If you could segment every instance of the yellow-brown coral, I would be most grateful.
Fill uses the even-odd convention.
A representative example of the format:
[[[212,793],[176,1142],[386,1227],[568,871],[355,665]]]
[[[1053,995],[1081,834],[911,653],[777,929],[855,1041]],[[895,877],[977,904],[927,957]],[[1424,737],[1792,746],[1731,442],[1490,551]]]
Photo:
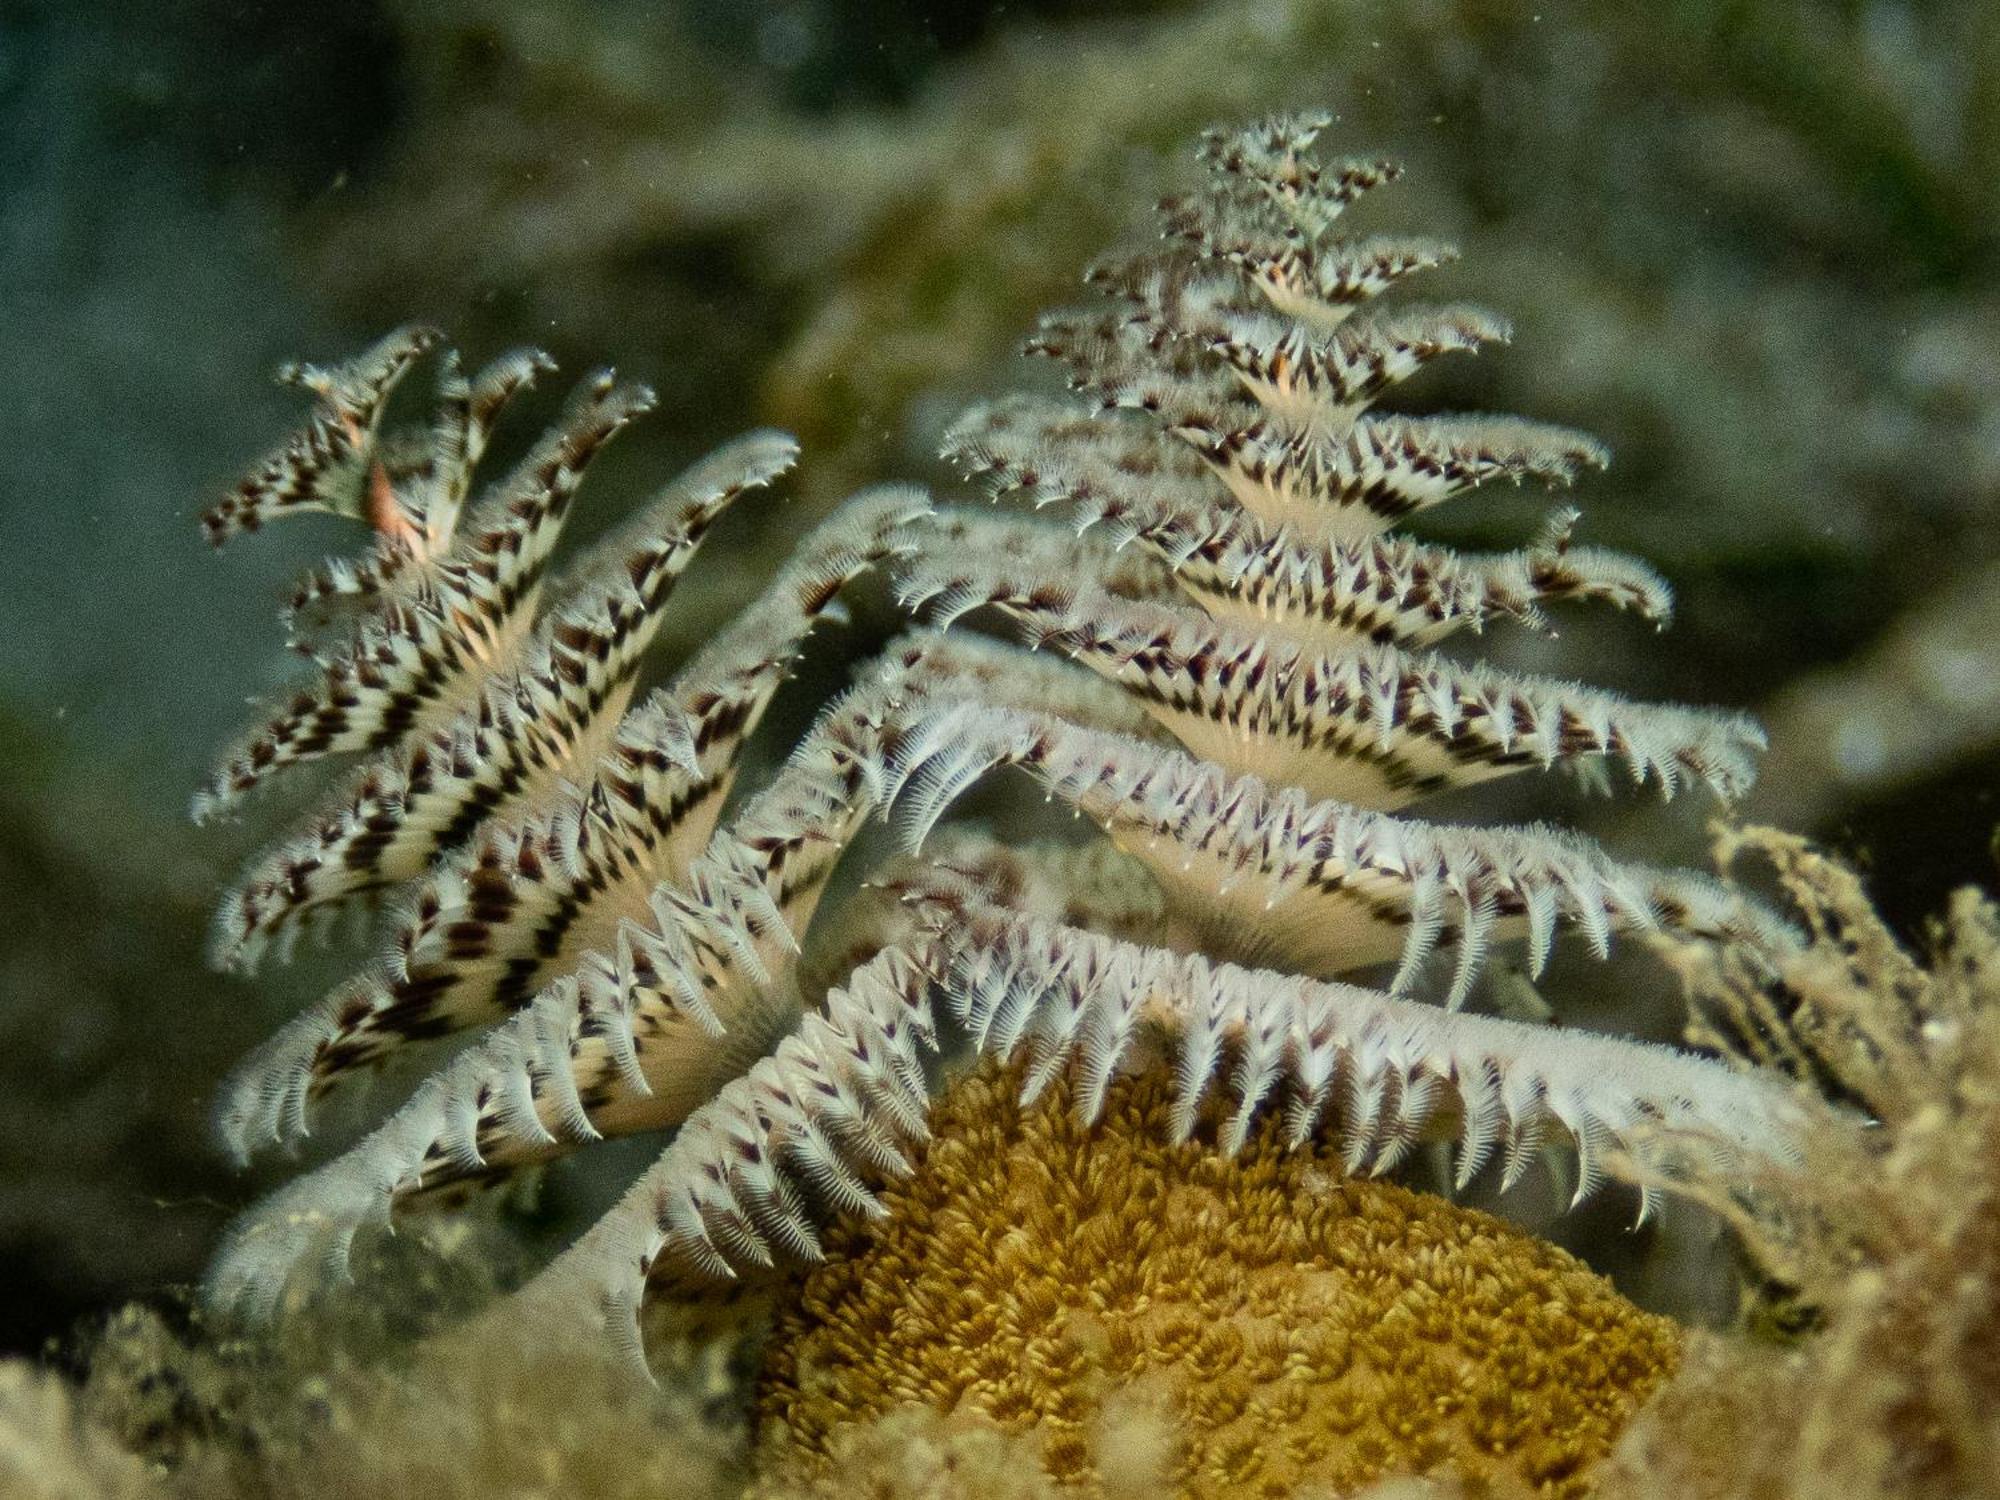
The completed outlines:
[[[760,1455],[767,1484],[781,1485],[846,1467],[876,1420],[911,1404],[1037,1436],[1041,1465],[1057,1480],[1091,1490],[1123,1478],[1149,1399],[1158,1413],[1151,1448],[1160,1485],[1184,1496],[1349,1492],[1383,1475],[1456,1477],[1473,1493],[1576,1495],[1637,1406],[1677,1363],[1680,1337],[1669,1321],[1641,1312],[1575,1259],[1489,1216],[1389,1184],[1341,1178],[1335,1155],[1289,1155],[1268,1128],[1232,1160],[1201,1144],[1167,1145],[1171,1085],[1157,1076],[1121,1083],[1097,1126],[1079,1125],[1063,1089],[1024,1109],[1013,1074],[986,1071],[959,1084],[940,1102],[922,1167],[886,1194],[887,1218],[838,1230],[782,1314],[759,1392]]]

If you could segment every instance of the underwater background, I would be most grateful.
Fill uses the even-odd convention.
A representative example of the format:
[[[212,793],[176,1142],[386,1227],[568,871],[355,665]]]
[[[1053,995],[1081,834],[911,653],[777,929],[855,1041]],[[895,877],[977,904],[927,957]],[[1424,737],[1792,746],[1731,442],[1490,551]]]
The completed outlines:
[[[1516,648],[1516,664],[1590,676],[1635,695],[1743,706],[1763,718],[1773,746],[1744,814],[1811,833],[1861,862],[1890,920],[1913,938],[1955,885],[1991,877],[2000,735],[2000,16],[1986,4],[1570,3],[931,4],[392,0],[336,5],[0,3],[0,603],[0,1345],[27,1354],[131,1298],[157,1297],[196,1277],[225,1220],[279,1174],[232,1174],[210,1143],[211,1096],[225,1068],[340,969],[337,956],[252,982],[208,972],[201,952],[214,893],[271,821],[193,830],[185,801],[219,745],[285,677],[267,636],[282,585],[336,542],[337,522],[299,524],[217,561],[194,519],[297,414],[267,375],[284,358],[339,358],[401,321],[435,321],[476,362],[524,341],[546,347],[572,376],[611,360],[662,398],[587,490],[578,529],[600,530],[657,475],[757,422],[798,432],[806,462],[782,501],[732,514],[672,615],[658,669],[680,657],[840,494],[881,477],[951,483],[930,455],[955,411],[1006,382],[1018,337],[1159,189],[1198,128],[1289,108],[1333,111],[1329,147],[1405,158],[1397,217],[1457,239],[1467,254],[1438,287],[1508,312],[1515,346],[1411,382],[1425,407],[1518,410],[1601,435],[1615,463],[1581,488],[1587,542],[1639,552],[1668,574],[1681,599],[1669,641],[1628,620]],[[1540,1223],[1658,1309],[1700,1316],[1706,1247],[1628,1233],[1629,1203]],[[1576,1022],[1671,1037],[1679,1025],[1672,989],[1640,963],[1578,973]],[[1631,857],[1701,862],[1708,807],[1693,797],[1665,809],[1592,804],[1583,820]],[[1469,505],[1427,534],[1492,547],[1533,530],[1544,496]],[[1483,794],[1481,812],[1538,814],[1534,791]],[[803,689],[763,737],[783,745],[815,699]]]

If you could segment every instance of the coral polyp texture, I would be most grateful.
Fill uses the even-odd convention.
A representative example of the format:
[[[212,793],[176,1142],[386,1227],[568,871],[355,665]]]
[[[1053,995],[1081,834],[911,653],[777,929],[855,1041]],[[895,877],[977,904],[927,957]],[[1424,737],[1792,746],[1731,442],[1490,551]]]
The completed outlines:
[[[220,1103],[223,1139],[240,1156],[301,1140],[328,1094],[427,1053],[439,1063],[370,1133],[292,1181],[233,1228],[207,1283],[215,1305],[257,1317],[311,1292],[359,1232],[614,1135],[677,1132],[620,1203],[509,1300],[509,1316],[595,1324],[636,1352],[644,1304],[816,1261],[828,1222],[885,1214],[946,1078],[978,1056],[1012,1059],[1027,1102],[1059,1083],[1081,1144],[1137,1129],[1274,1164],[1285,1150],[1359,1178],[1384,1174],[1433,1141],[1455,1148],[1461,1185],[1491,1165],[1509,1185],[1553,1147],[1570,1151],[1579,1199],[1615,1170],[1655,1187],[1795,1152],[1798,1108],[1778,1083],[1673,1049],[1467,1012],[1493,946],[1520,942],[1533,975],[1566,931],[1602,955],[1620,932],[1725,940],[1775,961],[1799,940],[1755,901],[1700,874],[1624,862],[1570,830],[1429,823],[1411,810],[1434,794],[1529,770],[1733,797],[1748,784],[1762,737],[1740,714],[1646,702],[1437,654],[1446,637],[1548,626],[1551,609],[1595,602],[1664,622],[1669,590],[1642,562],[1574,544],[1566,506],[1521,550],[1479,557],[1393,534],[1399,522],[1500,479],[1567,485],[1606,457],[1587,435],[1515,418],[1376,412],[1375,399],[1432,360],[1504,340],[1506,324],[1479,309],[1376,303],[1450,254],[1431,240],[1341,237],[1335,221],[1397,169],[1314,157],[1321,121],[1288,118],[1204,141],[1201,186],[1161,206],[1161,237],[1092,270],[1090,306],[1049,316],[1028,345],[1068,374],[1073,396],[1016,396],[970,410],[951,430],[945,455],[1003,504],[943,506],[901,484],[864,491],[818,525],[740,615],[663,685],[636,696],[667,597],[718,513],[792,464],[789,439],[752,433],[698,462],[579,563],[551,570],[557,535],[595,452],[648,405],[645,391],[595,376],[511,475],[475,495],[471,474],[500,406],[548,361],[512,354],[470,380],[444,355],[435,421],[411,432],[384,423],[389,391],[436,336],[405,329],[348,365],[295,375],[319,402],[309,423],[206,519],[217,541],[294,510],[329,510],[370,527],[371,551],[309,577],[287,619],[314,675],[228,758],[196,805],[216,813],[313,759],[358,762],[221,903],[217,958],[245,968],[340,907],[378,902],[382,955],[245,1060]],[[868,661],[761,784],[735,784],[742,753],[806,637],[867,571],[888,576],[913,628]],[[842,852],[878,821],[904,841],[852,896],[817,909]],[[1158,1074],[1157,1107],[1098,1119],[1131,1074]],[[1051,846],[1020,790],[1077,813],[1075,841]],[[990,779],[982,831],[945,820],[967,789]]]
[[[869,1428],[911,1402],[1034,1436],[1052,1477],[1097,1491],[1104,1452],[1119,1452],[1117,1428],[1154,1422],[1163,1435],[1155,1469],[1174,1493],[1196,1496],[1287,1495],[1311,1483],[1342,1494],[1390,1474],[1458,1479],[1484,1493],[1574,1494],[1637,1406],[1672,1369],[1681,1343],[1672,1322],[1639,1311],[1569,1255],[1493,1218],[1396,1185],[1348,1177],[1331,1146],[1297,1152],[1267,1124],[1233,1157],[1196,1142],[1170,1145],[1173,1089],[1159,1076],[1121,1081],[1095,1129],[1081,1125],[1062,1085],[1031,1107],[1018,1103],[1019,1072],[979,1072],[941,1098],[916,1177],[887,1191],[890,1219],[841,1226],[780,1321],[759,1387],[763,1467],[772,1485],[844,1478]]]

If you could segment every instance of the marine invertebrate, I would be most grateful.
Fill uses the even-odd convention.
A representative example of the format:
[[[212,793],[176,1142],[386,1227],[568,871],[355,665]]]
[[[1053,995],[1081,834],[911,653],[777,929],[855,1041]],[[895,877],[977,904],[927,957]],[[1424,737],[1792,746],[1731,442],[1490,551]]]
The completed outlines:
[[[209,1292],[225,1305],[270,1309],[303,1261],[340,1256],[357,1230],[455,1183],[490,1180],[606,1135],[680,1127],[654,1169],[523,1294],[521,1316],[599,1317],[630,1342],[649,1287],[734,1277],[815,1254],[824,1216],[881,1211],[876,1189],[922,1135],[940,1049],[1023,1057],[1030,1098],[1066,1074],[1086,1120],[1126,1068],[1172,1066],[1171,1130],[1185,1139],[1218,1083],[1229,1098],[1220,1144],[1239,1148],[1270,1110],[1293,1147],[1327,1134],[1350,1172],[1386,1173],[1424,1139],[1456,1141],[1461,1182],[1498,1157],[1511,1183],[1547,1143],[1572,1147],[1582,1197],[1619,1161],[1645,1162],[1663,1181],[1685,1153],[1753,1156],[1791,1149],[1791,1100],[1765,1082],[1671,1050],[1524,1026],[1460,1010],[1493,942],[1524,937],[1535,969],[1566,926],[1603,952],[1616,931],[1663,929],[1785,950],[1793,934],[1754,902],[1700,875],[1635,866],[1557,829],[1429,825],[1404,814],[1422,796],[1515,771],[1622,764],[1637,782],[1740,791],[1760,737],[1740,716],[1654,705],[1447,660],[1435,642],[1581,598],[1664,617],[1666,586],[1640,563],[1572,545],[1567,512],[1529,549],[1482,559],[1387,535],[1401,519],[1501,478],[1565,482],[1603,457],[1587,436],[1515,419],[1377,414],[1374,398],[1430,360],[1502,337],[1502,323],[1475,309],[1377,311],[1375,297],[1443,257],[1429,241],[1339,238],[1333,221],[1393,166],[1316,161],[1317,120],[1283,120],[1206,139],[1204,187],[1163,207],[1164,240],[1098,267],[1099,307],[1050,317],[1029,347],[1061,361],[1096,408],[1028,398],[973,410],[952,434],[949,454],[993,488],[1069,514],[1074,527],[964,509],[933,518],[920,492],[887,485],[834,512],[737,624],[662,689],[616,718],[665,587],[716,509],[790,460],[782,438],[754,436],[696,467],[538,617],[543,563],[587,458],[644,400],[598,379],[514,478],[433,539],[426,485],[463,493],[463,383],[446,364],[443,414],[426,446],[377,439],[373,414],[410,338],[311,383],[325,409],[221,514],[218,532],[310,496],[377,526],[379,561],[304,591],[364,609],[312,688],[230,759],[209,796],[219,804],[293,762],[348,749],[378,756],[314,828],[259,866],[224,912],[231,952],[370,885],[407,879],[383,960],[254,1055],[225,1092],[223,1134],[237,1152],[304,1134],[313,1100],[356,1073],[448,1038],[460,1049],[372,1133],[248,1214],[219,1255]],[[717,827],[741,746],[803,637],[853,575],[879,564],[938,628],[983,609],[1072,661],[943,628],[915,631],[859,671],[774,775]],[[820,923],[814,916],[838,854],[875,815],[892,812],[914,848],[972,782],[1011,768],[1096,825],[1122,854],[1082,882],[994,842],[954,838]],[[1436,1004],[1417,999],[1441,946],[1456,949]],[[800,963],[803,938],[840,955],[824,981]],[[1396,968],[1381,992],[1336,979],[1383,962]]]
[[[955,1085],[939,1099],[914,1175],[885,1192],[886,1219],[841,1225],[781,1319],[759,1385],[764,1483],[820,1473],[872,1423],[912,1402],[1031,1434],[1038,1457],[1056,1479],[1095,1486],[1103,1429],[1158,1405],[1166,1438],[1156,1481],[1183,1495],[1289,1494],[1311,1481],[1345,1494],[1388,1474],[1452,1476],[1503,1493],[1573,1494],[1638,1404],[1673,1367],[1680,1336],[1668,1320],[1641,1313],[1570,1257],[1492,1218],[1392,1184],[1346,1176],[1333,1148],[1296,1152],[1268,1120],[1233,1157],[1198,1142],[1170,1145],[1173,1088],[1157,1073],[1120,1082],[1093,1128],[1082,1124],[1060,1084],[1033,1107],[1019,1104],[1020,1070],[986,1070]]]

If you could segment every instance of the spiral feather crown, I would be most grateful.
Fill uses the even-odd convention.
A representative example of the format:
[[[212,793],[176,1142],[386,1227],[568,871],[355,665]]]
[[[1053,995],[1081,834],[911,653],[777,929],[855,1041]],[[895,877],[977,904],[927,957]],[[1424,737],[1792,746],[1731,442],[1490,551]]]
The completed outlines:
[[[222,1091],[220,1132],[238,1157],[303,1138],[325,1097],[393,1061],[434,1052],[441,1064],[366,1136],[291,1182],[232,1229],[207,1283],[215,1304],[268,1315],[371,1225],[616,1134],[677,1131],[652,1169],[512,1304],[540,1316],[599,1319],[635,1349],[640,1306],[663,1283],[699,1288],[815,1257],[829,1217],[881,1213],[883,1181],[906,1170],[945,1066],[975,1053],[1014,1058],[1030,1095],[1060,1078],[1087,1119],[1122,1073],[1169,1069],[1175,1136],[1220,1109],[1214,1148],[1234,1151],[1273,1110],[1289,1143],[1332,1141],[1350,1173],[1386,1173],[1425,1140],[1455,1143],[1461,1183],[1493,1163],[1510,1184],[1550,1145],[1574,1153],[1579,1198],[1615,1169],[1670,1181],[1676,1160],[1790,1154],[1798,1124],[1781,1087],[1675,1050],[1465,1011],[1495,944],[1522,942],[1533,974],[1566,931],[1603,954],[1619,933],[1676,931],[1789,950],[1796,937],[1758,904],[1695,873],[1630,864],[1562,828],[1438,825],[1413,812],[1430,795],[1495,777],[1553,769],[1732,798],[1749,784],[1762,735],[1740,714],[1646,702],[1439,655],[1438,643],[1596,603],[1665,622],[1670,591],[1641,561],[1573,544],[1570,508],[1519,551],[1473,556],[1397,534],[1405,519],[1502,479],[1567,486],[1607,457],[1588,435],[1512,417],[1383,413],[1376,399],[1431,362],[1506,341],[1506,323],[1481,309],[1379,300],[1453,254],[1432,240],[1337,233],[1344,212],[1398,169],[1313,154],[1324,120],[1288,118],[1204,139],[1202,186],[1159,207],[1159,239],[1095,266],[1089,307],[1047,316],[1027,346],[1066,372],[1075,400],[1016,395],[970,409],[948,434],[945,457],[1003,505],[943,507],[906,484],[863,491],[813,529],[733,623],[661,686],[641,691],[669,596],[721,512],[781,477],[798,455],[782,433],[749,433],[697,462],[576,565],[553,568],[559,532],[596,453],[651,404],[645,390],[596,375],[512,474],[477,492],[473,472],[503,406],[550,362],[519,352],[468,378],[443,354],[433,421],[408,432],[384,420],[391,392],[439,336],[404,328],[346,365],[289,372],[316,400],[312,416],[203,521],[217,543],[294,511],[329,510],[368,528],[370,548],[302,581],[285,623],[311,674],[226,760],[196,800],[201,816],[239,808],[270,779],[345,760],[320,807],[247,870],[219,907],[216,960],[246,969],[340,908],[378,904],[381,955],[247,1058]],[[888,575],[913,628],[867,662],[761,785],[738,786],[743,753],[804,643],[857,577]],[[969,787],[999,777],[1071,807],[1099,841],[1053,847],[948,822]],[[883,818],[905,842],[852,898],[818,910],[842,851]]]

